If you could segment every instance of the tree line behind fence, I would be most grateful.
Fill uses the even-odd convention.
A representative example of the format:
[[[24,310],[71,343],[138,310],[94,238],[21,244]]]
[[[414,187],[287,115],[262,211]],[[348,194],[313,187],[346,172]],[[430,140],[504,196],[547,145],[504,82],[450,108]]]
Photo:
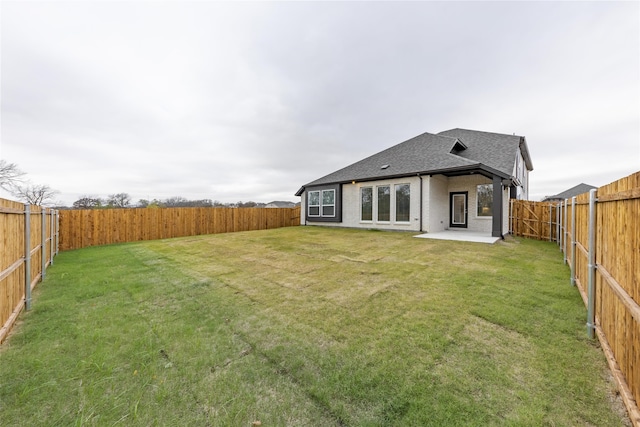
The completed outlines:
[[[637,405],[640,397],[640,171],[615,182],[562,202],[534,202],[515,200],[511,201],[511,231],[515,235],[557,242],[562,251],[565,263],[570,267],[571,274],[570,283],[577,286],[587,308],[587,332],[591,338],[597,334],[609,362],[634,425],[640,426],[640,412]]]

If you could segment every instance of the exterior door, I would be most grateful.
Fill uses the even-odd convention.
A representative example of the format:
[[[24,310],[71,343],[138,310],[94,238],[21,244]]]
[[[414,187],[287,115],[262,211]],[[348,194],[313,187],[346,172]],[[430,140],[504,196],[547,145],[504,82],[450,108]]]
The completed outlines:
[[[451,192],[450,195],[450,227],[467,228],[468,210],[467,202],[468,196],[468,192]]]

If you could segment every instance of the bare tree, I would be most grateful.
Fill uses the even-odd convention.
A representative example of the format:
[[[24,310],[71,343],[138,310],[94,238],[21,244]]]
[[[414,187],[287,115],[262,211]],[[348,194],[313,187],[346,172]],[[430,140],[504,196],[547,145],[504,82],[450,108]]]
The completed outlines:
[[[103,204],[101,199],[97,197],[88,196],[84,195],[77,200],[73,203],[73,208],[80,209],[89,209],[100,208]]]
[[[56,203],[54,199],[59,192],[44,184],[27,184],[25,185],[14,185],[11,193],[24,202],[33,205],[43,206]]]
[[[240,201],[236,204],[238,208],[246,208],[255,207],[258,205],[254,202],[252,201],[244,202]]]
[[[108,196],[107,202],[108,206],[116,208],[126,208],[130,206],[131,202],[131,198],[129,194],[125,193],[120,193],[114,194]]]
[[[13,163],[9,163],[4,160],[0,160],[0,188],[12,193],[17,185],[23,182],[23,177],[26,173],[19,169],[17,165]]]
[[[167,207],[183,207],[188,206],[189,202],[189,200],[183,197],[179,196],[175,196],[164,200],[164,205]]]

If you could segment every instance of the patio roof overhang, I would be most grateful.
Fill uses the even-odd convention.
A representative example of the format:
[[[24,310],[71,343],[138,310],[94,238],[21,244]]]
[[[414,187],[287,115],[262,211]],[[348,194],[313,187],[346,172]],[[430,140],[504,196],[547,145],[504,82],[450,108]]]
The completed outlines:
[[[502,181],[504,186],[511,186],[511,177],[503,172],[482,164],[476,164],[476,165],[442,169],[432,170],[420,171],[390,175],[380,175],[363,178],[362,177],[339,181],[339,182],[326,183],[310,186],[311,185],[302,186],[295,194],[295,196],[301,196],[307,187],[320,187],[332,184],[345,184],[353,182],[362,182],[377,181],[387,179],[394,179],[415,176],[422,176],[443,175],[449,177],[477,174],[484,176],[490,179],[498,176]]]

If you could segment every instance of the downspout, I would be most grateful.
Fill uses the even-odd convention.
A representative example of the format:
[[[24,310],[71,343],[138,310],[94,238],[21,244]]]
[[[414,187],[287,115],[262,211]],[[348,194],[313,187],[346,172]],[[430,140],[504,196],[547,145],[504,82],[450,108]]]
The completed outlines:
[[[419,194],[420,192],[419,204],[420,202],[419,218],[420,228],[419,230],[422,234],[423,230],[423,180],[422,176],[419,174],[417,176],[419,177],[420,181],[420,187]]]
[[[503,190],[502,181],[500,177],[494,174],[493,179],[493,201],[492,224],[492,237],[498,237],[504,239],[502,232],[503,209],[502,202],[503,204],[502,197],[503,197],[502,190]]]

